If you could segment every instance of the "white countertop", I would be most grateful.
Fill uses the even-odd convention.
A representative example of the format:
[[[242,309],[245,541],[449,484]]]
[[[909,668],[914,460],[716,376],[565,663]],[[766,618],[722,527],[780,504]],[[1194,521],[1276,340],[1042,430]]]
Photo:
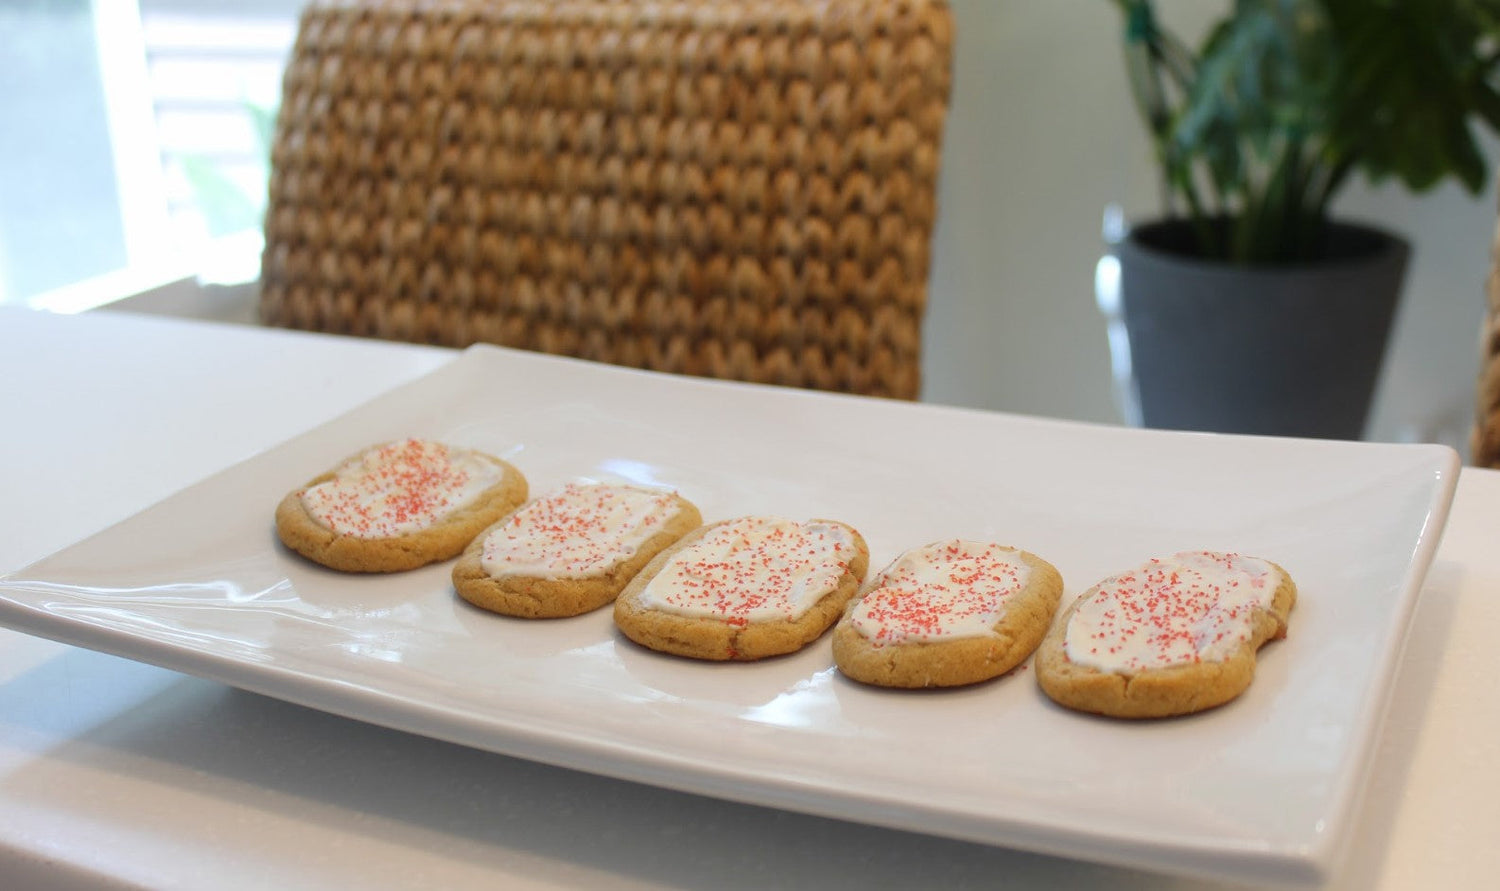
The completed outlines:
[[[720,801],[521,761],[352,721],[138,663],[0,630],[0,874],[6,887],[636,887],[839,886],[1199,888],[1210,885]],[[447,350],[107,313],[67,317],[4,309],[0,314],[0,404],[6,424],[0,440],[0,573],[13,571],[450,359]],[[1444,541],[1417,610],[1348,861],[1331,888],[1459,888],[1491,886],[1500,866],[1500,703],[1490,679],[1500,632],[1500,473],[1464,470]]]

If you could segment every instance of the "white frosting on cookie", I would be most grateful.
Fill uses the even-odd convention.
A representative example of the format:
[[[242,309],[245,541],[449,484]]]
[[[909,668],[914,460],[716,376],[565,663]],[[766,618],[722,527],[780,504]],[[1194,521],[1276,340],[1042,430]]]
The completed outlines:
[[[427,440],[410,438],[373,447],[335,468],[333,478],[303,490],[299,495],[305,510],[321,524],[339,534],[361,539],[379,539],[411,534],[429,528],[470,503],[503,478],[503,468],[479,453]]]
[[[1270,607],[1283,574],[1271,563],[1254,557],[1212,552],[1183,552],[1166,559],[1153,559],[1145,565],[1102,582],[1093,594],[1073,612],[1065,631],[1065,652],[1070,661],[1102,671],[1127,673],[1206,661],[1222,661],[1251,637],[1253,611]]]
[[[840,524],[817,521],[801,523],[778,517],[754,516],[722,523],[671,556],[641,592],[639,603],[644,607],[689,617],[720,619],[734,625],[781,620],[797,620],[837,587],[859,550],[851,530]]]
[[[603,575],[636,554],[639,547],[659,532],[677,509],[678,502],[673,492],[610,484],[571,484],[527,505],[485,536],[480,559],[483,570],[492,577],[521,575],[553,579],[573,579]]]
[[[1008,601],[1026,586],[1031,572],[1018,550],[998,545],[951,539],[906,552],[884,570],[850,613],[850,623],[861,635],[877,644],[990,636],[1004,614]]]

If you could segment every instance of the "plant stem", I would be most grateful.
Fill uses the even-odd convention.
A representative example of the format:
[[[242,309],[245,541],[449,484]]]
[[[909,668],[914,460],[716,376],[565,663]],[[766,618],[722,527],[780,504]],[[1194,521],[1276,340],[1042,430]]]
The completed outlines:
[[[1334,195],[1338,193],[1343,184],[1358,162],[1356,154],[1349,153],[1342,156],[1327,166],[1328,174],[1316,196],[1308,205],[1309,211],[1319,219],[1327,218],[1330,203]]]

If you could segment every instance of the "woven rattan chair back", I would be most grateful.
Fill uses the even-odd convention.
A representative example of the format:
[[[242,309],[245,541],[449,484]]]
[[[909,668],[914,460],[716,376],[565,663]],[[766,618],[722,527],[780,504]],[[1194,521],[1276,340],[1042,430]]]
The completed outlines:
[[[950,85],[952,18],[943,0],[709,0],[645,3],[628,0],[386,0],[313,4],[305,11],[288,68],[273,150],[260,308],[263,321],[274,325],[456,346],[487,342],[664,371],[905,398],[916,397],[940,144]]]
[[[1492,253],[1491,269],[1487,281],[1487,306],[1481,340],[1481,360],[1477,388],[1476,420],[1471,439],[1471,463],[1480,467],[1500,468],[1500,227],[1497,227]]]

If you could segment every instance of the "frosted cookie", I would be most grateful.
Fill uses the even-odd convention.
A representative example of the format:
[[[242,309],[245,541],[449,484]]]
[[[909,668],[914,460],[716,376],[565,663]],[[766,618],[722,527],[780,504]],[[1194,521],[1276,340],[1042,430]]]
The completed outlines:
[[[779,517],[750,516],[702,528],[653,561],[616,601],[614,616],[617,626],[629,639],[654,650],[704,660],[751,660],[795,652],[822,635],[837,619],[847,601],[855,594],[868,568],[868,548],[861,534],[845,523],[814,519],[803,524]]]
[[[905,688],[942,687],[976,683],[1005,674],[1029,656],[1047,632],[1061,596],[1062,579],[1052,564],[1029,552],[995,544],[950,539],[906,552],[875,578],[862,595],[848,606],[833,635],[833,652],[838,669],[852,679],[874,685]]]
[[[628,582],[656,555],[702,523],[698,508],[675,492],[612,484],[570,484],[506,516],[474,539],[455,566],[452,576],[456,592],[470,603],[493,612],[524,618],[553,618],[580,615],[613,602]]]
[[[370,447],[282,498],[275,515],[277,533],[285,546],[325,566],[349,572],[390,572],[408,570],[458,555],[477,533],[526,500],[527,484],[520,472],[503,460],[483,453],[427,440],[411,438]]]
[[[1259,558],[1212,552],[1183,552],[1107,579],[1080,595],[1041,646],[1036,666],[1039,685],[1053,700],[1069,708],[1116,717],[1141,718],[1187,714],[1218,706],[1239,696],[1252,682],[1258,648],[1268,640],[1284,638],[1296,595],[1296,585],[1280,566]]]

